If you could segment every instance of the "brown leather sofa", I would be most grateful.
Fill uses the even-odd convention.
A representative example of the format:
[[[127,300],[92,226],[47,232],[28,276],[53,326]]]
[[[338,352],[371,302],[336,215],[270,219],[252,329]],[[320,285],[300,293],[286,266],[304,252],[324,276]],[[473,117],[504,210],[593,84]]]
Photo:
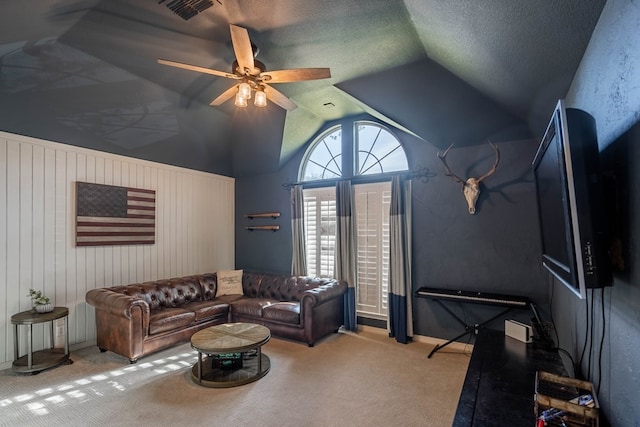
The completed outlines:
[[[128,358],[134,364],[138,358],[189,340],[196,331],[214,325],[230,322],[246,322],[260,324],[270,328],[272,335],[304,342],[312,347],[318,339],[338,330],[342,324],[343,308],[343,295],[347,289],[347,283],[333,279],[245,272],[242,278],[243,295],[227,295],[217,296],[217,273],[211,273],[128,285],[94,289],[86,293],[86,302],[95,307],[97,344],[101,351],[111,351]]]

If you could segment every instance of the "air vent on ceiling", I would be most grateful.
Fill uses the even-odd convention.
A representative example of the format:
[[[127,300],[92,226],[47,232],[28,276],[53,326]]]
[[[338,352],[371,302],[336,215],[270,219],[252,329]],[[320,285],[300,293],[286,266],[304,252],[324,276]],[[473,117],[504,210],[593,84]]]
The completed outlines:
[[[187,20],[200,13],[212,6],[213,6],[213,1],[209,0],[170,0],[166,5],[166,7],[185,20]],[[165,3],[165,0],[159,0],[159,4]],[[218,3],[222,4],[219,0]]]

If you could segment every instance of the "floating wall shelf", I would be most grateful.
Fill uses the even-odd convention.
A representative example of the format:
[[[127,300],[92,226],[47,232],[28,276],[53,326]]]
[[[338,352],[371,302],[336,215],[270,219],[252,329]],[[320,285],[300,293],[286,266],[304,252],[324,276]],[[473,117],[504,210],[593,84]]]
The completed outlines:
[[[245,217],[250,219],[259,218],[272,218],[274,219],[280,217],[280,212],[268,212],[264,213],[260,213],[246,214]]]
[[[278,225],[264,225],[262,226],[253,226],[245,227],[245,229],[250,231],[259,230],[274,231],[274,232],[279,230],[280,226]]]

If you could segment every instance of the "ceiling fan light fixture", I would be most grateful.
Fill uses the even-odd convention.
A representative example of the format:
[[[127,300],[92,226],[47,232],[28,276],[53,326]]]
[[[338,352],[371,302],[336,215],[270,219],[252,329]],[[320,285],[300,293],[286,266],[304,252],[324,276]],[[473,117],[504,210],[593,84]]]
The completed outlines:
[[[265,107],[267,104],[267,100],[265,92],[261,89],[257,89],[255,95],[254,105],[258,107]]]
[[[251,97],[251,89],[250,85],[246,82],[242,82],[244,83],[240,83],[238,90],[238,94],[246,99],[250,99]]]
[[[297,108],[297,105],[281,92],[270,85],[274,83],[288,83],[331,78],[330,68],[304,68],[286,69],[267,71],[267,66],[255,58],[258,50],[251,42],[247,29],[230,23],[231,43],[236,58],[231,65],[231,71],[227,72],[185,63],[166,60],[158,58],[158,63],[169,66],[235,80],[237,84],[227,89],[211,102],[210,106],[217,106],[230,100],[235,94],[235,105],[239,107],[246,107],[248,100],[252,96],[251,92],[255,91],[257,98],[253,103],[259,107],[264,107],[267,103],[266,98],[267,92],[269,100],[287,111],[291,111]],[[178,2],[206,2],[211,3],[211,0],[170,0],[171,5]],[[168,0],[160,0],[161,3]]]
[[[243,97],[240,91],[239,90],[235,97],[235,106],[240,107],[247,107],[247,98]]]

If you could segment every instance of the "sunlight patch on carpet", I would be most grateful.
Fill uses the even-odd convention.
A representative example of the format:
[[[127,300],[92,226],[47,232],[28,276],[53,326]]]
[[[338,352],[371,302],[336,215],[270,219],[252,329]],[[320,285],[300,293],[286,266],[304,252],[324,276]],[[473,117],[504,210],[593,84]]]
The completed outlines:
[[[18,395],[0,400],[0,407],[6,407],[19,405],[31,415],[38,417],[49,415],[57,407],[63,407],[69,405],[72,401],[81,402],[97,399],[109,394],[125,392],[130,384],[156,377],[160,375],[178,371],[190,368],[197,359],[197,353],[192,351],[143,363],[101,373],[40,389],[32,393]]]

